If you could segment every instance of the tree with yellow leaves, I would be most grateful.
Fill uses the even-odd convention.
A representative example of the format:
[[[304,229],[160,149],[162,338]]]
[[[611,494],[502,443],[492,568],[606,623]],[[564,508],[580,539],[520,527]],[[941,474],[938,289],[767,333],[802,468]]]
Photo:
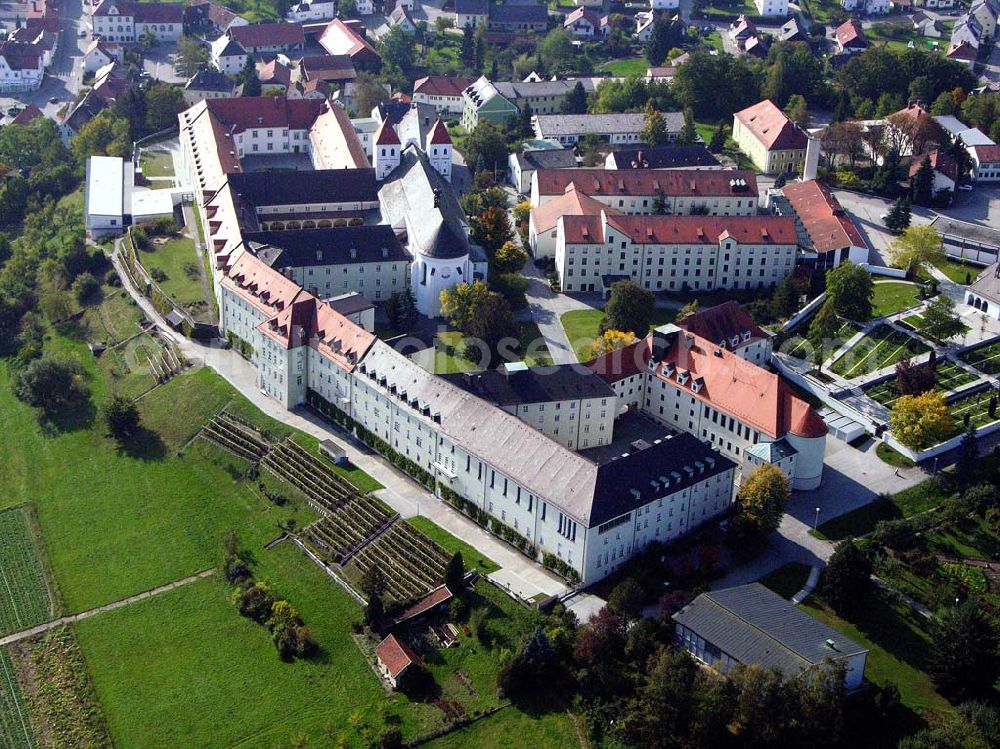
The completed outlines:
[[[890,414],[890,426],[892,433],[900,443],[912,449],[920,450],[938,443],[951,436],[954,431],[954,425],[942,395],[937,391],[932,390],[916,395],[904,395],[897,399]]]
[[[589,358],[593,359],[629,345],[637,340],[636,334],[629,332],[625,332],[613,329],[609,329],[595,339],[591,345]]]

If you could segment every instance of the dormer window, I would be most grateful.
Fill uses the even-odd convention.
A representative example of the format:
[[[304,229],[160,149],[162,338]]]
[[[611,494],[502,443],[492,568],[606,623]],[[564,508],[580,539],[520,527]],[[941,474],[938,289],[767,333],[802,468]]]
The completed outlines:
[[[751,332],[747,330],[743,332],[743,340],[744,342],[749,341],[751,336]]]
[[[689,373],[686,371],[678,371],[676,376],[676,380],[680,385],[684,385],[687,381],[689,377]]]

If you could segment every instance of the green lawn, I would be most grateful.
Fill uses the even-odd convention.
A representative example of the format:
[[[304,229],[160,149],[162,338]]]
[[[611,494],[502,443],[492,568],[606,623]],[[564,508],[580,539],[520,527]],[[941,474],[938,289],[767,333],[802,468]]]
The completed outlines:
[[[146,249],[139,249],[138,260],[152,276],[157,270],[166,274],[166,279],[157,282],[167,296],[171,298],[178,306],[187,307],[205,304],[205,296],[200,274],[199,261],[193,240],[187,237],[172,238],[163,246],[156,246],[150,241]]]
[[[350,622],[361,619],[361,607],[291,544],[282,544],[269,552],[257,552],[259,578],[269,580],[293,605],[313,632],[322,652],[312,660],[284,663],[278,658],[267,630],[235,612],[221,579],[211,578],[77,624],[77,633],[117,747],[239,746],[244,747],[287,746],[292,736],[305,735],[318,747],[327,723],[353,734],[348,725],[352,712],[373,723],[380,722],[379,706],[387,697],[351,636]]]
[[[996,415],[990,416],[989,409],[993,391],[985,390],[965,395],[949,402],[948,407],[957,431],[964,428],[966,415],[968,416],[970,425],[977,428],[993,422],[1000,418]]]
[[[140,160],[140,166],[142,167],[144,176],[149,177],[161,177],[174,176],[175,173],[172,159],[170,153],[165,151],[143,150]]]
[[[450,554],[461,551],[466,569],[476,569],[483,574],[488,574],[501,568],[500,566],[468,544],[462,541],[437,525],[427,517],[418,516],[407,519],[408,523],[420,531]]]
[[[434,374],[440,374],[475,371],[478,366],[464,357],[464,338],[460,332],[452,331],[439,333],[436,337],[435,344],[435,357]]]
[[[35,537],[29,507],[24,506],[0,512],[0,617],[0,635],[22,630],[51,619],[55,614],[56,604],[50,592],[44,569],[43,551]]]
[[[988,375],[994,375],[1000,373],[1000,342],[991,344],[963,352],[958,355],[962,361],[972,366],[976,369]]]
[[[935,263],[935,267],[956,283],[963,285],[970,281],[974,281],[978,275],[983,269],[979,266],[950,258],[946,258]]]
[[[943,358],[936,363],[936,378],[935,390],[942,392],[947,392],[969,384],[978,380],[977,376],[949,360]],[[893,377],[865,390],[867,396],[887,407],[891,408],[900,395],[897,378]]]
[[[850,623],[840,617],[815,594],[800,606],[803,610],[869,649],[865,674],[867,680],[875,684],[893,683],[899,688],[902,705],[928,718],[935,713],[946,713],[953,710],[947,701],[938,694],[925,670],[925,661],[930,645],[926,621],[902,603],[890,602],[882,592],[876,592]]]
[[[893,314],[909,307],[916,306],[920,301],[918,284],[891,281],[889,282],[879,282],[874,285],[875,292],[873,300],[873,318],[882,317]]]
[[[572,718],[565,712],[550,712],[535,716],[507,708],[472,725],[425,744],[426,749],[503,749],[516,746],[534,747],[538,749],[553,747],[568,749],[583,745],[575,733]]]
[[[863,535],[871,531],[879,521],[910,517],[937,505],[949,495],[934,478],[929,478],[886,499],[878,498],[871,503],[819,525],[816,536],[834,541]]]
[[[569,342],[580,361],[588,361],[592,342],[599,334],[600,324],[604,316],[603,310],[595,309],[575,310],[563,314],[560,319]],[[671,309],[655,308],[651,328],[671,322],[676,318],[676,310]]]
[[[649,67],[649,61],[644,57],[637,57],[628,59],[612,61],[604,65],[603,69],[609,71],[612,76],[626,77],[637,76],[645,76]]]
[[[812,569],[809,565],[798,563],[788,563],[760,579],[759,582],[788,600],[803,588]]]
[[[899,468],[909,468],[914,466],[915,464],[911,459],[903,455],[884,442],[880,442],[876,448],[876,454],[881,460],[889,465]]]
[[[545,340],[534,322],[521,323],[522,335],[522,352],[526,363],[530,366],[540,366],[551,365],[553,361]]]

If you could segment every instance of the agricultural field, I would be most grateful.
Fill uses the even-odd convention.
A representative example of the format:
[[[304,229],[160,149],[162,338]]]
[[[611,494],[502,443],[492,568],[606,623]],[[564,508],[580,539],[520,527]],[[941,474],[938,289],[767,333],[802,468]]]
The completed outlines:
[[[21,690],[17,680],[16,671],[7,652],[0,647],[0,749],[35,749],[36,745]]]
[[[428,518],[421,516],[407,518],[406,521],[443,549],[449,554],[461,552],[466,569],[475,569],[484,574],[488,574],[501,568],[492,560],[485,556],[468,544],[444,530]]]
[[[443,581],[445,569],[452,556],[413,527],[404,522],[396,522],[384,533],[357,553],[345,569],[345,575],[355,585],[374,566],[378,566],[385,574],[387,581],[386,594],[394,600],[401,603],[423,596]]]
[[[107,350],[99,357],[98,365],[108,379],[115,391],[134,399],[148,391],[156,385],[160,377],[174,370],[175,362],[160,340],[147,333],[143,333]]]
[[[873,311],[872,318],[878,318],[894,314],[904,309],[915,306],[921,302],[919,294],[920,286],[916,284],[907,282],[888,281],[874,283]]]
[[[991,344],[963,352],[958,355],[961,360],[988,375],[995,375],[1000,373],[1000,341]]]
[[[862,338],[830,366],[830,371],[848,379],[872,373],[878,370],[895,364],[900,361],[929,351],[929,347],[920,341],[887,325],[883,324],[878,326]]]
[[[976,381],[979,377],[949,360],[939,360],[936,365],[937,382],[934,389],[941,392],[948,392]],[[890,409],[900,396],[897,379],[893,377],[865,390],[867,396]]]
[[[55,597],[51,591],[44,566],[43,553],[28,505],[0,512],[0,591],[0,636],[22,630],[52,619],[56,610]]]
[[[954,423],[957,430],[964,428],[966,416],[968,417],[970,426],[977,428],[996,421],[999,417],[994,413],[992,417],[989,412],[991,400],[995,396],[995,391],[989,389],[965,395],[948,402],[948,407]]]

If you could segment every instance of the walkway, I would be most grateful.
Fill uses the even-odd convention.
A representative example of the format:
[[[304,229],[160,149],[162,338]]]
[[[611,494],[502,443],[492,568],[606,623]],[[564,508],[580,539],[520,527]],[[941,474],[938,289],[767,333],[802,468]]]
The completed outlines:
[[[595,309],[591,305],[567,295],[553,292],[547,279],[530,260],[524,267],[522,273],[528,281],[526,295],[531,322],[535,323],[541,335],[544,339],[555,364],[570,364],[577,363],[577,358],[560,320],[561,315],[568,311]]]
[[[86,611],[77,614],[65,616],[0,638],[0,648],[16,642],[32,637],[57,627],[86,619],[101,613],[117,609],[161,594],[211,576],[216,573],[216,568],[211,568],[190,576],[150,590]]]

